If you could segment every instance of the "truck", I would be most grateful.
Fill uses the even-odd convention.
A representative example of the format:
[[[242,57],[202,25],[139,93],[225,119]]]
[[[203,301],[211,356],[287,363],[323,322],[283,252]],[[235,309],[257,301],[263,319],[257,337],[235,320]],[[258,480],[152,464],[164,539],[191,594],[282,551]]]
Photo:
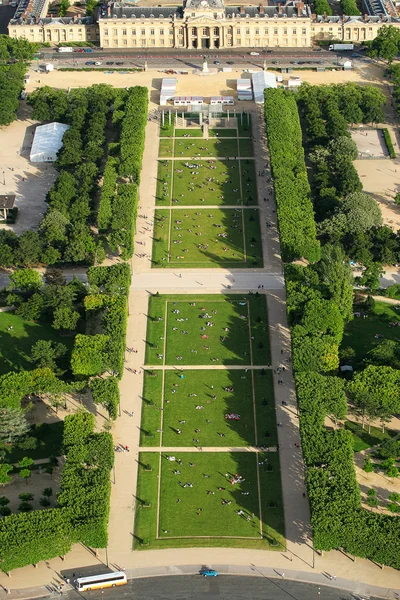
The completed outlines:
[[[354,50],[354,44],[333,44],[329,46],[329,50],[332,51],[350,51]]]
[[[73,52],[73,48],[71,47],[59,47],[58,50],[59,53],[71,53]]]

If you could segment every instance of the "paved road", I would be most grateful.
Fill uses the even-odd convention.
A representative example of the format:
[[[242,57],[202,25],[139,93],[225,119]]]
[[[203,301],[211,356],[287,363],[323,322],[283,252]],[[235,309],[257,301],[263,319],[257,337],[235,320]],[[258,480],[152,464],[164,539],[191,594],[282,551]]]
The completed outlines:
[[[117,600],[212,600],[266,600],[360,600],[363,596],[338,589],[281,579],[274,579],[266,577],[220,576],[216,578],[204,578],[197,575],[177,576],[147,578],[131,580],[129,584],[123,587],[101,591],[93,591],[83,594],[72,591],[64,594],[68,600],[77,600],[81,598]],[[373,600],[373,597],[367,596],[366,598]]]
[[[172,270],[174,269],[163,270],[155,269],[149,272],[141,273],[136,274],[132,281],[132,290],[146,290],[152,292],[174,290],[178,293],[190,293],[202,291],[203,292],[207,289],[211,289],[216,293],[221,290],[236,292],[258,289],[258,285],[263,285],[264,289],[273,290],[281,290],[284,286],[283,274],[271,274],[254,270],[254,273],[237,273],[222,272],[218,269],[210,273],[210,270],[203,270],[196,273],[185,270]],[[255,277],[257,282],[256,288],[254,287],[255,283]]]

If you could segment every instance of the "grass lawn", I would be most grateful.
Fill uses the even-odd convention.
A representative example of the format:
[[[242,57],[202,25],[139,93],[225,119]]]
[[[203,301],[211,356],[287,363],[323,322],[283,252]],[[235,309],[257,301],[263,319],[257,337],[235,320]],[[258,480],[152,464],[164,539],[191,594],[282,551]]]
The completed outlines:
[[[175,129],[174,134],[175,137],[201,137],[203,136],[203,132],[202,128],[198,127],[200,128]]]
[[[265,295],[254,295],[244,296],[237,294],[226,296],[221,295],[191,296],[170,295],[152,296],[149,302],[147,331],[146,364],[159,365],[165,364],[176,365],[251,364],[250,343],[252,355],[252,365],[269,365],[271,361],[268,331],[268,319]],[[178,361],[176,356],[181,356],[182,360]],[[163,359],[158,359],[158,355],[163,355]],[[206,325],[214,322],[213,326]],[[180,313],[173,313],[176,309]],[[188,331],[183,335],[181,331]]]
[[[26,321],[12,312],[0,312],[0,375],[10,371],[29,370],[34,368],[34,364],[29,361],[32,346],[39,340],[48,340],[63,343],[70,351],[72,349],[74,338],[69,336],[63,336],[47,324],[41,324]],[[7,329],[12,326],[12,330]]]
[[[156,204],[169,205],[171,201],[171,181],[173,161],[165,160],[159,160],[158,163],[157,184],[156,193]]]
[[[160,139],[159,150],[159,154],[160,158],[171,158],[173,155],[173,140],[170,138],[163,138],[165,139]]]
[[[164,125],[160,121],[160,137],[172,137],[174,133],[174,129],[175,115],[171,113],[170,120],[171,118],[171,123],[169,123],[169,115],[165,113],[164,121]]]
[[[175,157],[238,157],[238,144],[237,139],[222,139],[220,140],[215,138],[206,140],[202,138],[203,139],[177,140],[175,141],[174,152]]]
[[[381,428],[373,427],[369,428],[366,422],[364,430],[360,424],[352,421],[345,421],[345,429],[350,431],[352,433],[353,441],[353,448],[354,452],[358,452],[379,444],[384,440],[393,437],[396,433],[386,429],[383,433]]]
[[[169,161],[165,160],[159,161],[158,171],[156,200],[158,205],[164,206],[175,205],[251,205],[257,204],[257,194],[254,161],[223,161],[215,159],[208,161]],[[173,189],[171,195],[171,184]]]
[[[153,251],[153,266],[174,268],[229,267],[261,267],[263,263],[260,227],[258,209],[224,209],[200,210],[189,209],[165,210],[156,210],[155,217]]]
[[[213,129],[209,129],[208,134],[209,132],[209,137],[234,138],[238,137],[238,130],[234,128],[230,129],[226,128],[215,128]]]
[[[160,434],[157,430],[162,429],[162,411],[160,410],[162,402],[162,371],[144,371],[144,376],[142,402],[141,427],[140,430],[140,446],[160,446]]]
[[[254,155],[253,147],[253,143],[251,139],[239,139],[239,148],[240,156],[243,157],[253,157]]]
[[[141,430],[141,446],[184,446],[242,447],[256,444],[260,445],[275,446],[277,441],[276,421],[271,371],[254,371],[254,389],[256,416],[257,442],[255,438],[252,377],[250,372],[222,370],[187,370],[183,373],[184,379],[180,378],[181,373],[176,371],[165,371],[164,411],[160,411],[162,390],[162,371],[145,372]],[[239,421],[225,419],[225,414],[235,413],[241,416]],[[204,410],[195,409],[197,405],[204,406]],[[230,387],[234,387],[233,393],[225,390]],[[163,429],[162,444],[160,430]],[[179,428],[183,433],[177,434]],[[189,396],[195,392],[197,396]],[[185,420],[184,424],[179,422]]]
[[[396,311],[394,306],[380,302],[376,302],[373,313],[368,313],[367,318],[356,317],[346,326],[342,344],[342,349],[350,347],[355,351],[355,357],[351,360],[345,361],[354,366],[361,363],[365,357],[367,353],[384,340],[387,339],[396,341],[400,341],[400,327],[390,327],[389,322],[400,322],[400,310]],[[375,335],[380,335],[384,337],[375,338]]]
[[[134,549],[177,547],[215,546],[220,547],[241,547],[265,549],[282,549],[284,545],[284,527],[278,454],[236,453],[175,453],[175,458],[181,462],[167,460],[166,455],[161,456],[161,468],[159,520],[159,532],[156,531],[158,500],[157,496],[159,467],[159,454],[141,453],[139,459],[140,465],[151,464],[151,472],[139,467]],[[237,473],[246,479],[242,483],[230,484],[230,478]],[[257,469],[260,469],[261,517],[257,481]],[[187,482],[193,483],[193,487],[182,487]],[[143,502],[152,505],[147,508],[143,507]],[[243,511],[244,515],[238,515],[239,510]],[[180,474],[174,474],[174,470],[179,470]]]
[[[5,450],[6,454],[4,462],[12,464],[17,462],[26,456],[36,459],[48,458],[52,456],[59,457],[62,453],[62,442],[64,425],[63,421],[52,423],[36,424],[29,433],[29,438],[32,438],[32,445],[36,446],[28,449],[24,447],[24,443],[9,445],[0,442],[0,449]]]
[[[248,112],[247,114],[237,115],[238,132],[238,136],[241,137],[252,137],[251,116]]]

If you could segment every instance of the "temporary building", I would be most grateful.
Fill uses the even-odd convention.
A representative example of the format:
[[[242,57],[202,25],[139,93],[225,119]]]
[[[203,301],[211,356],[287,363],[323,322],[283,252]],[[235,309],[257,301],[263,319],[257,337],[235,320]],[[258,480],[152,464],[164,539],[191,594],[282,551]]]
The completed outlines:
[[[260,104],[264,102],[264,90],[268,88],[277,88],[276,77],[274,73],[262,71],[257,72],[252,74],[252,80],[254,97],[254,101]]]
[[[62,146],[62,141],[65,131],[69,129],[70,125],[55,122],[36,127],[36,130],[30,154],[30,162],[54,162],[57,158],[57,153]]]

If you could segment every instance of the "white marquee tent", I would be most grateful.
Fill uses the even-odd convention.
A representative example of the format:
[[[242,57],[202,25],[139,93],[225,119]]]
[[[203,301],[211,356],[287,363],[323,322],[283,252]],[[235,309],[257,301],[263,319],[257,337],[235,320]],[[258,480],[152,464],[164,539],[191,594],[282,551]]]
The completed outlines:
[[[262,71],[260,71],[252,74],[252,83],[253,87],[254,99],[255,103],[264,103],[264,90],[267,88],[277,88],[276,77],[274,73]]]
[[[36,127],[35,134],[30,154],[30,162],[53,162],[56,160],[58,151],[62,146],[62,139],[65,132],[70,126],[62,123],[55,122]]]

